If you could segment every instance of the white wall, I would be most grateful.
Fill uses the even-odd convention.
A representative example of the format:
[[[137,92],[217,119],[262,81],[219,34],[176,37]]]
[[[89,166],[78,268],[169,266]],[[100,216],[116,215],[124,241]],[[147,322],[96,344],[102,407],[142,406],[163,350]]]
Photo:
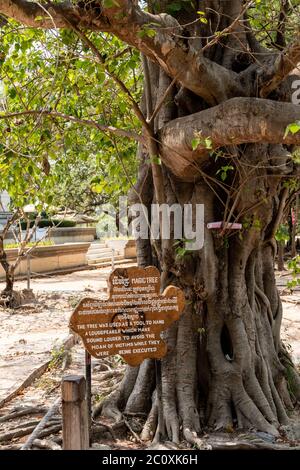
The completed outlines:
[[[4,191],[0,193],[0,203],[1,201],[0,207],[0,211],[9,211],[9,208],[10,198],[7,192],[5,191]]]

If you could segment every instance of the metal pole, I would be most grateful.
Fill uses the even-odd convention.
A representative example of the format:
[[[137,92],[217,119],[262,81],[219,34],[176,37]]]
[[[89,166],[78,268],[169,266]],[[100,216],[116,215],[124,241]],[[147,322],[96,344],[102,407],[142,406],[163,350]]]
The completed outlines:
[[[31,275],[30,268],[30,255],[28,254],[26,255],[27,263],[27,289],[30,290],[30,279]]]
[[[88,416],[89,422],[88,420],[89,428],[89,435],[91,438],[91,427],[92,411],[91,390],[91,356],[88,351],[85,350],[85,370],[86,386],[87,404],[88,412]]]

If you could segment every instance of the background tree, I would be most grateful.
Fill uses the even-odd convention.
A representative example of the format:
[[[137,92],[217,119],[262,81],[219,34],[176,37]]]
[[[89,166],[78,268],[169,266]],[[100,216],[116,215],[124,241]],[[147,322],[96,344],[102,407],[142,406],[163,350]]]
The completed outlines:
[[[277,435],[279,424],[289,424],[287,413],[300,397],[300,379],[280,338],[282,308],[274,277],[275,236],[292,189],[291,182],[300,180],[293,153],[300,140],[300,106],[292,103],[300,58],[298,23],[299,1],[233,1],[203,0],[192,2],[168,0],[143,4],[130,0],[81,1],[36,3],[23,0],[0,0],[0,12],[31,28],[29,32],[47,37],[46,29],[56,38],[75,37],[84,54],[94,62],[90,70],[80,62],[72,72],[79,91],[87,78],[108,76],[110,84],[131,107],[136,129],[124,125],[123,116],[116,112],[103,122],[103,107],[92,124],[87,122],[86,113],[97,113],[92,93],[89,108],[84,100],[84,113],[78,117],[78,104],[73,106],[70,94],[64,96],[65,107],[71,106],[67,116],[62,116],[47,96],[44,104],[25,101],[22,110],[6,109],[5,119],[11,119],[16,112],[34,127],[38,119],[49,122],[59,118],[96,128],[110,136],[111,140],[133,137],[139,142],[138,156],[139,164],[138,180],[130,199],[142,201],[148,208],[152,202],[205,204],[205,222],[224,221],[223,229],[216,232],[206,230],[204,249],[178,258],[174,243],[162,240],[158,250],[145,241],[138,244],[138,261],[141,266],[157,262],[162,272],[162,286],[172,283],[184,289],[187,301],[184,316],[167,332],[168,354],[161,362],[160,381],[156,384],[153,361],[147,360],[138,368],[129,368],[120,388],[103,404],[102,413],[119,418],[122,412],[150,412],[141,437],[145,439],[163,434],[177,443],[181,427],[184,438],[195,444],[202,423],[218,428],[251,427]],[[144,76],[144,94],[139,107],[133,72],[124,76],[122,65],[129,46],[134,55],[134,68],[139,68],[136,51],[141,51]],[[39,70],[46,62],[42,57],[49,52],[50,43],[46,42],[36,49]],[[226,229],[226,222],[241,221],[244,229],[238,233]],[[161,396],[163,417],[158,427],[158,396]],[[23,34],[16,22],[9,22],[17,37]],[[100,77],[98,85],[103,90],[108,84]],[[8,43],[4,55],[12,51]],[[116,66],[111,51],[118,56]],[[18,67],[13,57],[11,66]],[[66,74],[71,73],[65,63]]]
[[[6,284],[4,289],[0,294],[0,304],[11,307],[19,305],[20,301],[20,297],[14,291],[15,272],[21,261],[34,248],[27,246],[32,240],[36,231],[42,212],[51,200],[51,183],[47,181],[48,177],[44,173],[43,169],[27,154],[18,154],[8,148],[4,151],[4,145],[0,157],[0,169],[1,173],[0,184],[0,192],[7,191],[10,198],[10,212],[8,215],[6,223],[0,233],[0,263],[5,273],[5,280]],[[17,251],[15,259],[11,261],[8,256],[6,244],[7,238],[13,238],[17,246]],[[26,212],[25,205],[34,205],[36,209],[36,214],[30,214]]]
[[[30,247],[29,244],[35,235],[40,217],[38,213],[33,220],[22,208],[15,208],[11,214],[9,215],[6,223],[0,233],[0,263],[5,273],[5,287],[0,293],[0,305],[6,307],[14,308],[20,306],[22,299],[18,292],[14,291],[15,275],[17,268],[23,259],[26,259],[30,253],[40,242],[40,240],[36,241]],[[5,239],[8,238],[9,233],[13,235],[16,245],[17,252],[13,260],[10,260],[8,254]]]
[[[52,205],[63,210],[68,209],[80,213],[94,216],[99,212],[100,206],[109,202],[117,207],[118,201],[118,196],[126,194],[126,188],[128,188],[128,180],[122,175],[117,182],[112,180],[110,172],[107,172],[100,167],[95,157],[92,154],[86,162],[80,159],[56,163],[53,168],[53,172],[56,180],[56,184],[53,190],[53,198]],[[121,184],[125,178],[124,185]]]

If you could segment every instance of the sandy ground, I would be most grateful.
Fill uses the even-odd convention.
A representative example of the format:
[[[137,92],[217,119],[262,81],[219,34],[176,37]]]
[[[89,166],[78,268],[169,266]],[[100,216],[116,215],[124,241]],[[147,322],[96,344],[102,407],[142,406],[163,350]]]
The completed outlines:
[[[84,351],[80,343],[64,356],[65,365],[62,369],[61,361],[58,366],[55,361],[59,357],[62,341],[69,336],[68,322],[73,309],[83,296],[105,297],[107,293],[107,279],[111,268],[104,268],[99,270],[90,270],[77,272],[67,275],[57,275],[32,280],[31,287],[36,295],[36,301],[15,310],[5,310],[0,308],[0,401],[18,388],[30,374],[35,372],[40,366],[51,360],[49,369],[17,396],[1,408],[0,415],[25,406],[50,406],[60,394],[60,386],[63,375],[70,374],[84,374]],[[288,278],[285,273],[277,273],[277,282],[283,302],[284,314],[282,332],[284,341],[292,355],[295,362],[300,365],[300,288],[292,294],[285,288]],[[92,358],[92,389],[94,406],[116,387],[121,379],[124,367],[116,357],[111,357],[107,366],[107,360],[98,361]],[[119,439],[117,445],[113,442],[106,442],[113,448],[137,448],[137,443],[126,427],[124,431],[126,437],[123,441]],[[13,445],[21,445],[29,436],[24,436],[13,441]],[[26,289],[26,281],[17,281],[16,289]],[[108,370],[113,372],[112,380],[103,380],[103,376]],[[141,431],[139,422],[131,421],[137,432]],[[2,429],[6,430],[17,425],[14,421],[10,423]],[[25,417],[19,426],[27,425],[30,418]],[[61,444],[60,432],[57,436],[57,442]],[[38,415],[34,419],[43,417]]]
[[[36,279],[32,280],[31,287],[36,297],[36,302],[14,310],[5,310],[0,307],[0,401],[11,392],[33,371],[40,365],[53,356],[69,333],[68,322],[73,309],[82,297],[91,293],[105,297],[107,284],[106,280],[110,272],[110,267],[99,270],[90,270],[77,272],[67,275],[62,275]],[[15,287],[17,291],[26,288],[26,281],[17,281]],[[0,290],[4,287],[0,284]]]
[[[13,390],[33,371],[40,365],[53,356],[61,343],[69,335],[68,321],[72,311],[82,296],[93,294],[101,297],[106,295],[107,284],[106,280],[110,272],[110,267],[97,270],[90,270],[77,272],[66,275],[58,275],[46,278],[45,277],[32,280],[31,285],[36,297],[36,302],[15,310],[0,310],[0,401]],[[282,293],[284,313],[282,332],[284,341],[291,352],[296,363],[300,365],[300,291],[289,294],[286,288],[287,276],[277,275],[278,286]],[[17,281],[16,289],[26,289],[26,281]]]

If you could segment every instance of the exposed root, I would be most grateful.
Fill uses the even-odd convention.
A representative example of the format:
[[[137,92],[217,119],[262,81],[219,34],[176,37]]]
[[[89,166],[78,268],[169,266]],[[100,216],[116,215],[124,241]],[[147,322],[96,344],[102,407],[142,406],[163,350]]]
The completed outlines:
[[[25,436],[29,434],[35,429],[35,425],[33,426],[27,427],[19,429],[16,429],[0,434],[0,442],[6,442],[16,438]]]
[[[12,308],[17,308],[22,305],[22,299],[20,293],[16,291],[5,291],[5,290],[1,292],[0,297],[0,306],[4,307],[5,308],[9,308],[14,309]]]
[[[34,429],[32,433],[28,439],[22,447],[22,450],[26,450],[30,449],[35,439],[46,436],[52,433],[51,430],[55,429],[54,433],[61,429],[61,424],[58,424],[51,426],[50,422],[51,420],[57,412],[61,402],[61,398],[58,397],[42,419]],[[48,426],[47,430],[44,429]]]
[[[199,438],[196,432],[191,430],[187,428],[183,428],[183,435],[187,442],[191,444],[195,447],[200,450],[212,450],[212,446],[206,442],[205,441],[205,440]]]
[[[24,289],[20,291],[8,290],[6,290],[2,291],[0,295],[0,305],[4,307],[5,308],[17,309],[21,307],[26,304],[31,303],[35,300],[35,296],[32,290],[30,289]]]
[[[33,443],[33,447],[36,448],[46,450],[62,450],[61,446],[54,442],[50,440],[47,440],[35,439]]]
[[[137,442],[141,443],[143,442],[141,438],[138,435],[132,428],[129,422],[124,417],[124,422],[127,427]]]
[[[43,414],[47,412],[47,408],[43,407],[28,407],[21,410],[11,412],[6,415],[0,417],[0,423],[8,421],[16,418],[20,418],[20,417],[29,415],[34,414]]]
[[[168,352],[165,358],[161,359],[161,379],[159,385],[161,389],[161,405],[162,412],[160,418],[161,422],[160,427],[164,424],[167,436],[169,440],[177,444],[179,441],[179,421],[177,413],[176,400],[176,342],[178,329],[177,324],[174,324],[165,335],[164,338],[168,345]],[[158,425],[159,401],[159,397],[157,393],[156,397],[157,417],[157,423]],[[160,440],[160,436],[157,434],[156,439]],[[163,434],[163,429],[160,430]]]
[[[200,430],[200,410],[206,410],[201,415],[204,427],[231,432],[236,428],[257,430],[278,438],[280,426],[290,423],[285,409],[293,410],[293,406],[300,397],[300,378],[280,340],[280,328],[282,309],[273,274],[268,271],[274,265],[265,258],[272,256],[272,250],[261,246],[256,239],[257,235],[254,231],[247,241],[234,243],[230,251],[222,245],[215,250],[216,266],[209,268],[215,279],[208,279],[209,292],[202,303],[201,309],[197,309],[199,291],[202,297],[206,284],[195,291],[190,282],[186,282],[185,289],[187,306],[179,322],[171,327],[163,337],[168,345],[168,353],[161,361],[161,369],[155,381],[154,361],[146,361],[138,368],[128,368],[119,388],[104,401],[102,413],[117,420],[122,421],[122,413],[148,413],[140,438],[144,441],[160,442],[162,438],[177,444],[182,438],[200,448],[205,448],[203,440],[198,437]],[[205,266],[197,271],[200,277]]]
[[[177,339],[177,379],[176,388],[179,407],[179,416],[182,423],[183,429],[191,429],[197,433],[201,431],[199,415],[196,400],[197,378],[197,324],[192,313],[193,312],[189,304],[179,323]]]
[[[97,422],[92,424],[92,440],[94,440],[98,438],[102,439],[104,435],[105,434],[109,433],[112,439],[115,441],[117,440],[114,432],[113,427],[101,422]]]
[[[142,431],[141,436],[142,441],[148,441],[153,440],[158,423],[158,401],[156,389],[153,393],[152,400],[152,405],[151,410],[148,415],[147,419],[145,423]]]
[[[41,438],[46,437],[50,435],[55,434],[62,430],[62,426],[61,424],[57,424],[57,425],[50,426],[43,430],[39,433],[39,438]]]
[[[154,379],[153,360],[148,359],[143,362],[139,368],[139,373],[136,379],[135,384],[127,401],[125,411],[128,412],[142,412],[146,410],[149,411],[149,407]]]
[[[112,418],[116,421],[121,421],[123,417],[119,407],[126,403],[134,387],[139,371],[139,367],[127,367],[124,377],[118,389],[113,392],[98,406],[97,406],[93,412],[93,416],[94,418],[101,413],[105,416]]]

